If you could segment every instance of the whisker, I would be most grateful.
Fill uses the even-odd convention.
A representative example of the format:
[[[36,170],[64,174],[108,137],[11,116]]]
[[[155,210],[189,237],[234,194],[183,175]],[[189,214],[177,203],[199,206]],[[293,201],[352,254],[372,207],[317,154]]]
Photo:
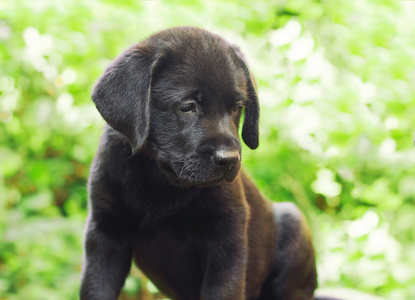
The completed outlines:
[[[185,172],[191,167],[184,165],[181,170],[179,176],[178,175],[177,179],[180,179],[184,171]]]

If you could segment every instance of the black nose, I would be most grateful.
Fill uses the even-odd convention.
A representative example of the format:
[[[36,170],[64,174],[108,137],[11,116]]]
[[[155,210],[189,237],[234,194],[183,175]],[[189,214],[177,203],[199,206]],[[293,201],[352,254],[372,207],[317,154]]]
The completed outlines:
[[[216,151],[215,151],[212,157],[213,162],[218,166],[222,168],[229,169],[230,169],[237,164],[240,160],[240,156],[239,151],[222,150],[218,150]]]

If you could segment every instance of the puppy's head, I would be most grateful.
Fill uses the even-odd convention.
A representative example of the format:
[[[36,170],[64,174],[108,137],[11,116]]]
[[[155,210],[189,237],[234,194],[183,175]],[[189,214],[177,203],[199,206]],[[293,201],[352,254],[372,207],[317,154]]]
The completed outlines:
[[[161,170],[172,183],[183,186],[190,185],[214,185],[224,180],[233,181],[239,172],[241,157],[241,147],[238,135],[239,122],[243,108],[246,108],[242,135],[243,141],[254,150],[258,145],[258,129],[259,109],[257,96],[247,67],[242,56],[237,48],[218,36],[201,29],[189,27],[179,27],[160,32],[130,48],[118,57],[107,69],[98,82],[92,95],[97,108],[109,125],[126,136],[130,143],[134,155],[145,147],[156,160]]]

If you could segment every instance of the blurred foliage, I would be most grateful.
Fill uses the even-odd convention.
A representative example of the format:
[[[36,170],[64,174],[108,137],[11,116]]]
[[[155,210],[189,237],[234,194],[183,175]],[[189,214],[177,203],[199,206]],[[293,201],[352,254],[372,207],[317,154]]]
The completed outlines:
[[[77,299],[82,257],[82,239],[87,207],[86,182],[90,163],[96,150],[103,124],[89,97],[94,83],[109,62],[126,47],[163,28],[180,25],[194,25],[214,31],[239,45],[245,53],[258,82],[262,109],[260,148],[253,152],[244,147],[244,165],[266,195],[274,201],[294,201],[304,210],[311,224],[317,249],[320,287],[350,287],[389,299],[415,299],[415,176],[413,169],[415,158],[412,140],[415,135],[415,17],[415,1],[374,0],[360,1],[338,0],[198,1],[116,1],[2,0],[0,7],[0,299]],[[157,290],[133,268],[124,289],[121,299],[152,299]]]

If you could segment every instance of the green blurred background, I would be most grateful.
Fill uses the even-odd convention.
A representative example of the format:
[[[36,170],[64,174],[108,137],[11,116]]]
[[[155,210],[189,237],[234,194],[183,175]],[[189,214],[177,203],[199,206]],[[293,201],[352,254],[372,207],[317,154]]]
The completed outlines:
[[[77,299],[82,259],[82,242],[87,206],[86,180],[104,123],[89,98],[93,84],[110,61],[128,46],[163,28],[180,25],[194,25],[214,31],[241,47],[258,82],[262,112],[260,148],[254,151],[244,148],[244,165],[266,196],[275,201],[293,201],[301,207],[310,222],[318,256],[320,288],[349,288],[366,292],[384,299],[415,300],[415,154],[412,140],[415,135],[415,1],[289,0],[221,1],[115,1],[1,0],[0,5],[0,299]],[[156,288],[133,267],[120,299],[152,299],[157,296]]]

